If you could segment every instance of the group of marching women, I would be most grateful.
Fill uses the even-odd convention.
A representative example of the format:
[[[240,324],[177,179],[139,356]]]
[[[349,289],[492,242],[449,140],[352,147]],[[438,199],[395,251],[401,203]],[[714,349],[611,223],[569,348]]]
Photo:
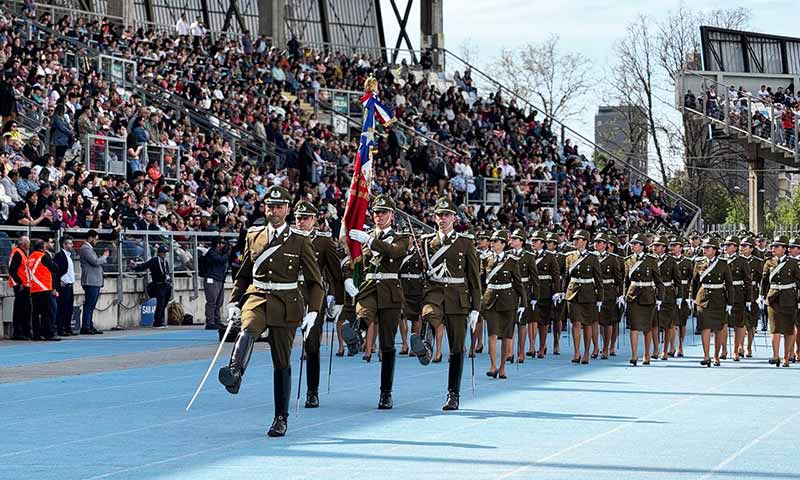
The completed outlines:
[[[268,434],[281,437],[287,431],[293,338],[298,325],[304,334],[303,357],[308,363],[306,408],[319,408],[320,347],[324,318],[337,319],[340,357],[346,344],[352,355],[363,349],[367,362],[376,348],[381,359],[379,409],[393,409],[392,394],[398,329],[402,340],[399,354],[416,356],[422,364],[442,361],[441,343],[446,335],[449,348],[446,411],[458,410],[464,361],[488,349],[490,364],[487,377],[507,379],[507,364],[547,356],[547,336],[552,333],[552,354],[559,355],[561,334],[571,320],[572,363],[586,365],[592,359],[613,357],[623,317],[630,331],[631,365],[639,365],[639,335],[644,334],[642,364],[683,356],[688,319],[694,314],[703,339],[703,366],[718,365],[731,354],[733,361],[752,356],[753,339],[764,310],[772,333],[773,364],[787,367],[796,357],[795,331],[800,305],[798,301],[800,243],[776,236],[768,253],[751,237],[705,238],[693,234],[688,242],[676,236],[618,233],[575,231],[568,242],[563,232],[524,231],[456,232],[457,207],[448,197],[437,200],[434,209],[436,232],[424,235],[409,227],[395,229],[395,206],[390,196],[378,195],[371,203],[373,230],[347,229],[347,239],[361,247],[358,269],[328,232],[317,230],[315,205],[302,201],[295,206],[295,227],[286,226],[291,195],[277,185],[267,192],[267,224],[249,229],[242,261],[229,307],[229,319],[241,324],[229,365],[220,369],[219,380],[231,394],[238,391],[256,339],[263,336],[270,343],[274,369],[275,418]],[[729,327],[734,330],[731,353],[727,348]],[[784,341],[783,358],[779,356],[782,336]]]

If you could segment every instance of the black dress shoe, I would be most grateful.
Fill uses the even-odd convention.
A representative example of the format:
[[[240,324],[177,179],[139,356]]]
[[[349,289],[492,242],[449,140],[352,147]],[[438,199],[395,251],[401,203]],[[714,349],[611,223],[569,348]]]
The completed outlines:
[[[204,328],[206,330],[218,330],[219,328],[218,326],[211,324],[206,324]]]
[[[377,408],[381,410],[387,410],[393,408],[393,403],[392,396],[391,392],[381,392],[380,395],[378,406]]]
[[[772,365],[779,363],[779,360],[774,358],[770,358],[768,361],[769,364]]]
[[[82,335],[91,335],[92,333],[90,329],[86,328],[81,328],[80,333]]]
[[[443,411],[453,411],[459,409],[459,393],[451,391],[452,392],[448,392],[446,404],[442,408]]]
[[[581,362],[580,363],[584,365],[585,365],[589,364],[589,360],[581,360]]]
[[[31,341],[32,339],[30,336],[20,335],[16,336],[13,336],[11,339],[15,341]]]
[[[94,335],[104,334],[103,333],[103,332],[93,327],[90,329],[90,333]],[[166,328],[162,325],[157,327],[155,328]]]
[[[307,398],[305,404],[305,408],[319,408],[319,400],[318,391],[308,391],[307,394]]]
[[[344,356],[344,352],[342,351],[337,351],[336,356],[338,357],[342,357]]]
[[[439,355],[431,360],[432,363],[441,363],[442,361],[442,357],[443,357],[441,353],[439,353]]]
[[[571,361],[571,363],[578,364],[580,363],[580,359],[578,358],[573,358]]]
[[[637,366],[638,359],[633,359],[629,360],[629,362],[633,367]]]
[[[647,361],[643,361],[642,364],[645,365],[650,365],[650,360],[645,360]]]
[[[710,367],[711,362],[710,358],[709,360],[701,360],[700,363],[701,366],[705,366]]]
[[[61,341],[62,339],[58,336],[52,336],[50,337],[45,337],[44,340],[47,341]]]
[[[270,437],[281,437],[285,435],[287,430],[287,419],[284,415],[280,415],[275,417],[271,426],[267,434]]]
[[[500,379],[507,379],[507,376],[503,374],[499,374],[498,377]]]

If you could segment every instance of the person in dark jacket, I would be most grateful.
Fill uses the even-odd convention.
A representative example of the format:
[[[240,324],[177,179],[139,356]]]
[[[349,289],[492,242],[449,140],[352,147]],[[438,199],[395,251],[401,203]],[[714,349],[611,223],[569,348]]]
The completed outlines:
[[[51,137],[50,144],[55,147],[56,163],[60,162],[71,145],[74,140],[74,132],[65,114],[65,108],[63,104],[59,104],[56,108],[50,132]]]
[[[59,336],[69,336],[73,335],[71,324],[73,313],[74,292],[73,287],[75,280],[75,274],[74,265],[72,257],[73,249],[73,242],[72,238],[68,236],[61,237],[61,250],[54,256],[54,261],[58,268],[58,279],[54,279],[54,283],[58,289],[56,323]]]
[[[205,308],[206,330],[215,330],[223,327],[221,320],[221,311],[224,301],[224,286],[228,263],[227,245],[216,237],[212,239],[211,246],[204,257],[206,263],[205,282],[203,283],[206,302]]]
[[[170,269],[166,257],[168,250],[167,246],[162,245],[158,247],[158,254],[145,262],[139,263],[132,262],[131,268],[135,271],[143,271],[148,270],[151,277],[151,284],[148,285],[148,291],[155,295],[157,302],[153,326],[155,328],[166,328],[165,314],[165,310],[172,293],[172,282],[170,274]]]

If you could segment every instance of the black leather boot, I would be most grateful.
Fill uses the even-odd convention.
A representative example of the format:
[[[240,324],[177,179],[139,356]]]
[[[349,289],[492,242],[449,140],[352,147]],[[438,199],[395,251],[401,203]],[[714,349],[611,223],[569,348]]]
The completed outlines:
[[[315,352],[306,352],[307,372],[307,398],[305,404],[305,408],[319,408],[319,397],[318,393],[320,374],[320,351]]]
[[[219,380],[231,394],[237,394],[239,390],[243,376],[250,359],[255,341],[255,337],[245,331],[241,331],[238,336],[232,352],[229,366],[220,368],[218,375]]]
[[[285,435],[288,427],[288,414],[291,391],[291,366],[283,369],[275,369],[273,372],[273,388],[275,408],[275,417],[267,435],[271,437],[281,437]]]
[[[386,410],[387,409],[392,409],[393,405],[392,396],[392,389],[396,354],[395,349],[387,352],[383,352],[383,356],[381,364],[381,374],[380,397],[378,405],[378,409]]]
[[[442,410],[446,411],[459,410],[460,388],[463,370],[464,358],[464,353],[462,352],[450,354],[448,382],[448,391],[447,400]]]

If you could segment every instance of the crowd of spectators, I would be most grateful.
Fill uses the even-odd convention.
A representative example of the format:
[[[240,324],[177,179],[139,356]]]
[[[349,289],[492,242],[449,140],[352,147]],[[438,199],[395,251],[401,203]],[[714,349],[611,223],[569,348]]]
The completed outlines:
[[[613,161],[594,162],[567,139],[561,143],[548,120],[497,93],[481,97],[468,69],[445,81],[431,70],[430,54],[420,67],[403,62],[395,67],[372,55],[316,51],[293,38],[285,48],[274,46],[266,39],[249,35],[210,36],[201,25],[184,18],[169,32],[117,27],[105,20],[66,17],[57,19],[29,12],[36,22],[57,33],[26,41],[27,25],[5,13],[0,19],[0,114],[3,120],[0,148],[0,216],[5,224],[104,229],[238,231],[265,214],[261,199],[270,185],[282,184],[297,196],[320,204],[330,228],[338,229],[359,137],[337,135],[308,105],[321,107],[319,90],[329,88],[359,91],[370,74],[380,79],[382,101],[392,106],[402,126],[388,127],[375,157],[375,191],[395,194],[401,209],[431,224],[430,208],[438,196],[449,195],[464,208],[463,223],[478,228],[522,226],[532,228],[642,228],[657,226],[685,226],[691,218],[682,204],[667,201],[666,192],[649,181],[633,179]],[[145,105],[139,92],[103,79],[95,67],[80,60],[82,46],[136,61],[138,87],[178,97],[217,128],[203,128],[185,112],[161,104]],[[101,175],[86,170],[85,152],[103,145],[103,136],[123,138],[127,155],[126,176]],[[257,161],[243,161],[233,149],[224,130],[240,131],[275,147],[276,155]],[[494,185],[482,179],[503,180],[503,196],[499,206],[482,206],[473,200]],[[23,106],[44,114],[41,129],[22,134],[18,122]],[[166,155],[164,165],[146,154],[150,143],[175,148],[176,158]]]

